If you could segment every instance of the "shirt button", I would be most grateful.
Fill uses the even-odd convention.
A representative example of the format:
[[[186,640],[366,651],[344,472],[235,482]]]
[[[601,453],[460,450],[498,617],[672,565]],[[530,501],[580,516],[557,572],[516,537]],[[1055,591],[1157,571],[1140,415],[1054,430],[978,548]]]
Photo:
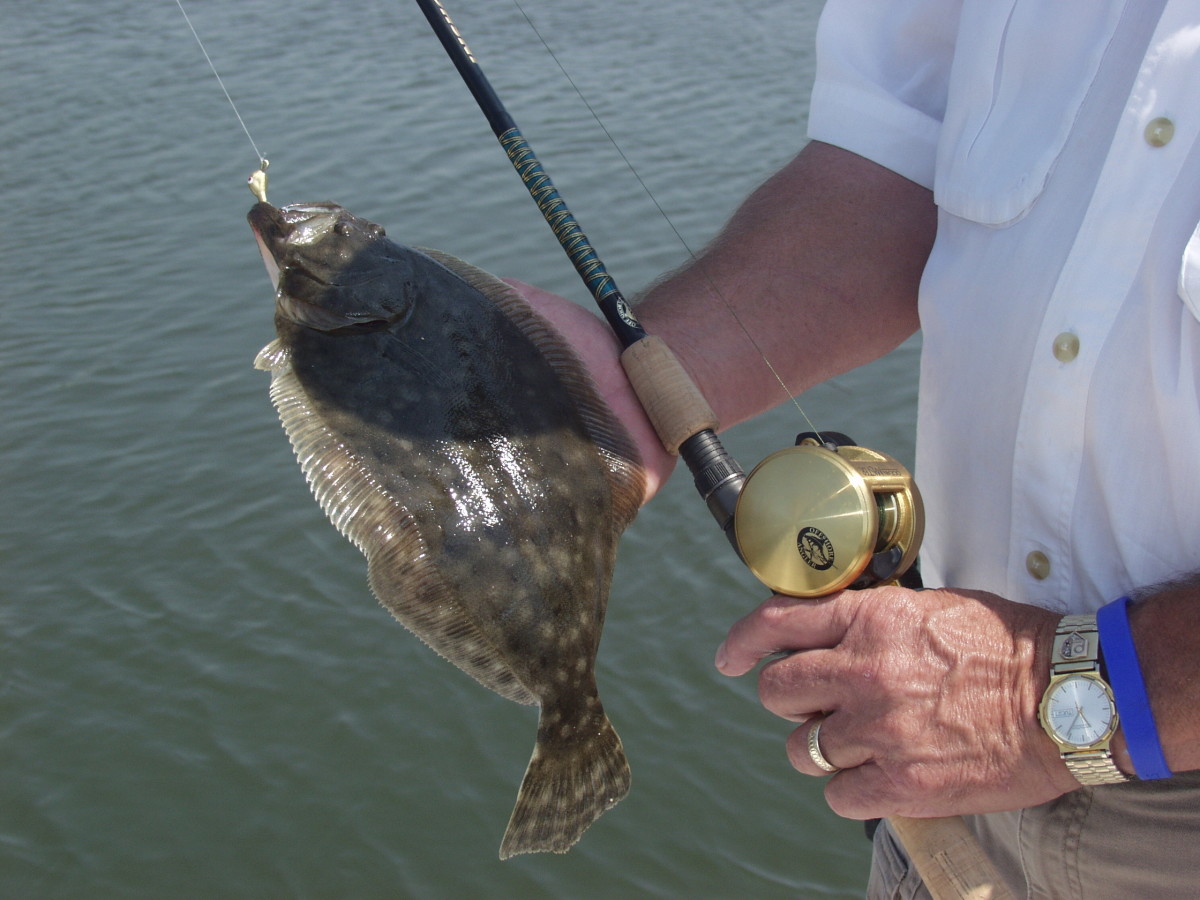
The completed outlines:
[[[1168,117],[1157,117],[1149,122],[1145,129],[1144,134],[1146,140],[1152,147],[1164,147],[1173,139],[1175,128],[1174,123]]]
[[[1046,555],[1039,551],[1033,551],[1026,556],[1026,566],[1028,571],[1031,576],[1038,580],[1043,580],[1049,576],[1051,567],[1050,562]]]
[[[1070,332],[1063,332],[1055,338],[1053,346],[1053,353],[1056,359],[1063,363],[1068,363],[1074,360],[1078,354],[1080,347],[1079,337]]]

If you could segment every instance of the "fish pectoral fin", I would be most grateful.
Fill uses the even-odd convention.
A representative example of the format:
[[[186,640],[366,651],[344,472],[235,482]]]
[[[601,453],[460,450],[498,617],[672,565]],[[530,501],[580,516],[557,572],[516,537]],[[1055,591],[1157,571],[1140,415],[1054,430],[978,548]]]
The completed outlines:
[[[280,339],[274,339],[261,349],[254,360],[254,369],[272,372],[285,368],[290,362],[290,352]]]
[[[400,532],[392,541],[375,545],[368,553],[368,576],[371,589],[384,607],[401,623],[435,651],[484,686],[505,698],[526,705],[537,704],[537,699],[516,676],[509,665],[464,609],[442,578],[437,567],[423,550],[413,545],[420,539],[414,530]]]
[[[540,717],[537,742],[522,783],[500,850],[501,860],[522,853],[540,852],[566,853],[597,818],[627,795],[631,781],[631,774],[620,738],[604,713],[598,698],[593,694],[587,701],[584,715],[569,723],[555,706],[544,706]]]

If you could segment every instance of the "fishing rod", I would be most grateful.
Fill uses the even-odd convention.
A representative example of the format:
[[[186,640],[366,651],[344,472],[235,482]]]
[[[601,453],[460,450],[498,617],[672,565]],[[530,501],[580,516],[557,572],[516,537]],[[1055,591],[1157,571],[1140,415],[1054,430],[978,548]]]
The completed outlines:
[[[715,415],[678,360],[662,340],[647,335],[629,305],[491,85],[459,31],[439,0],[416,0],[486,118],[500,144],[623,347],[622,363],[665,449],[682,457],[692,472],[697,488],[722,528],[737,547],[731,527],[735,503],[745,479],[744,471],[724,448],[716,434],[718,424]]]
[[[913,565],[924,532],[924,511],[918,490],[906,468],[888,455],[860,447],[844,435],[828,432],[799,434],[795,446],[770,454],[748,476],[718,440],[716,414],[663,340],[647,334],[483,72],[475,56],[439,0],[416,0],[538,207],[622,345],[621,362],[640,401],[666,450],[683,457],[709,510],[745,564],[772,591],[798,597],[820,597],[850,587],[865,587],[899,578]],[[1004,883],[961,817],[925,819],[889,817],[890,824],[936,900],[1013,900]]]
[[[513,120],[440,0],[416,0],[474,98],[513,165],[624,348],[620,359],[635,391],[666,450],[683,458],[707,507],[745,564],[773,591],[800,597],[823,596],[848,587],[866,587],[899,577],[913,565],[923,534],[924,515],[920,495],[907,470],[890,456],[858,446],[844,434],[807,432],[798,436],[796,445],[769,456],[747,476],[717,438],[718,421],[705,399],[667,345],[645,331]]]

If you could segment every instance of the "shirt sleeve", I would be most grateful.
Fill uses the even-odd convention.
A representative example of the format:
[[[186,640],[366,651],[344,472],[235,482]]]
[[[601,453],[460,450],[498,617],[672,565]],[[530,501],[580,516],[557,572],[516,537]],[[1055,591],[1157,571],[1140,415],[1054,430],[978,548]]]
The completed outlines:
[[[817,66],[808,124],[808,137],[844,148],[882,165],[925,187],[932,188],[939,132],[946,105],[947,85],[956,40],[961,0],[827,0],[817,30]]]

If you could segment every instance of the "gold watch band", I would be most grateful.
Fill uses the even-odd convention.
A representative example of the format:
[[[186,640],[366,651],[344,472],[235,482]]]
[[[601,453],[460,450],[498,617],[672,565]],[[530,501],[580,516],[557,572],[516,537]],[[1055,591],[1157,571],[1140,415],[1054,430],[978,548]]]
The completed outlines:
[[[1063,754],[1063,759],[1072,775],[1083,785],[1091,786],[1120,783],[1134,780],[1116,766],[1109,751],[1080,751]]]
[[[1093,615],[1069,615],[1063,617],[1057,626],[1052,656],[1051,675],[1083,671],[1098,671],[1099,643],[1098,629]]]
[[[1056,630],[1052,656],[1051,677],[1075,673],[1086,673],[1101,681],[1099,673],[1099,637],[1094,614],[1063,616]],[[1091,786],[1126,782],[1134,780],[1115,766],[1107,739],[1102,745],[1080,750],[1060,749],[1062,758],[1071,773],[1081,784]],[[1112,690],[1105,684],[1110,696]]]

